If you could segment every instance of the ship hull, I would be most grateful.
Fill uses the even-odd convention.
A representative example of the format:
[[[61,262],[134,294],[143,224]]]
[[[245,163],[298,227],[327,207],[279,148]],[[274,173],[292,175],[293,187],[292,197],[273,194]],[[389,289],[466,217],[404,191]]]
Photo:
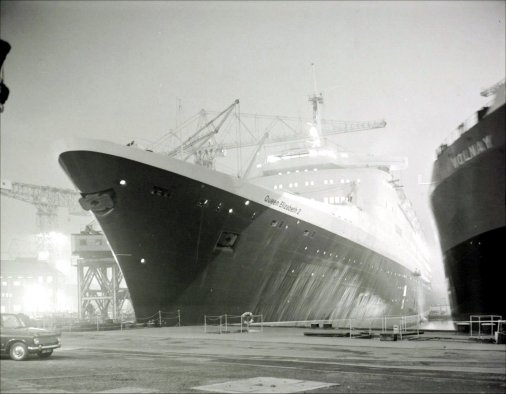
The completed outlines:
[[[431,194],[431,203],[438,230],[449,287],[452,310],[454,320],[468,320],[472,314],[492,314],[506,316],[506,305],[501,300],[501,283],[504,278],[502,266],[505,256],[503,244],[505,231],[505,153],[504,149],[505,127],[505,107],[502,106],[465,133],[441,154],[435,162],[433,173],[434,188]]]
[[[204,315],[239,314],[247,311],[263,315],[264,321],[300,321],[317,319],[364,318],[414,314],[421,305],[428,285],[401,264],[368,248],[298,217],[297,210],[289,208],[285,212],[272,208],[268,190],[258,188],[256,195],[243,196],[216,186],[212,180],[212,172],[206,173],[207,181],[116,155],[99,152],[74,150],[62,153],[59,158],[60,164],[83,195],[83,206],[87,203],[99,222],[119,263],[129,290],[138,321],[147,320],[159,311],[180,311],[183,324],[203,324]]]

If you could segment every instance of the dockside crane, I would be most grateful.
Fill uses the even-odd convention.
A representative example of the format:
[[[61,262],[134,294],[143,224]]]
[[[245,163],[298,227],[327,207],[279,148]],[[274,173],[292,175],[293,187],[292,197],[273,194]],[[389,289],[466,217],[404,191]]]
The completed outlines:
[[[18,182],[13,182],[9,180],[2,180],[0,188],[1,195],[26,202],[36,207],[37,226],[39,231],[43,234],[55,229],[57,216],[58,212],[58,208],[67,208],[70,215],[83,216],[91,216],[89,212],[82,209],[78,201],[80,197],[80,193],[70,189],[65,189],[47,186],[36,185]]]
[[[380,128],[384,128],[386,124],[385,120],[362,121],[344,121],[319,119],[319,112],[313,113],[312,122],[304,122],[301,118],[285,116],[250,114],[232,110],[240,104],[238,99],[232,105],[217,115],[214,111],[201,110],[199,113],[198,123],[205,126],[199,126],[197,132],[183,142],[179,140],[179,145],[175,148],[171,148],[167,154],[170,157],[178,157],[183,160],[187,160],[193,156],[195,163],[213,169],[216,158],[225,155],[227,150],[246,148],[255,146],[289,142],[306,141],[310,138],[317,140],[338,134],[350,133]],[[222,142],[215,142],[219,130],[230,131],[232,121],[224,122],[228,119],[233,119],[242,132],[238,132],[236,137],[227,135],[232,138],[221,138]],[[172,130],[150,147],[151,148],[162,146],[176,134]],[[323,102],[322,95],[314,96],[308,99],[313,105],[313,110],[319,111],[319,105]],[[208,121],[209,116],[213,119]]]
[[[91,223],[82,233],[72,235],[72,253],[80,257],[74,262],[78,272],[78,309],[80,318],[85,319],[94,316],[99,316],[104,319],[111,317],[115,320],[119,317],[125,301],[131,299],[128,290],[123,284],[123,276],[111,252],[105,237],[101,232],[92,230]],[[92,219],[91,214],[83,209],[78,202],[81,194],[73,190],[2,180],[0,187],[1,195],[31,204],[36,207],[37,226],[40,233],[42,244],[38,246],[44,250],[51,249],[47,238],[50,231],[56,230],[58,208],[67,208],[69,215],[82,216],[90,216],[90,223]]]
[[[312,121],[304,121],[299,117],[263,115],[242,113],[239,108],[239,100],[237,99],[223,111],[219,112],[201,110],[198,115],[193,116],[191,121],[198,120],[197,131],[192,133],[184,142],[173,130],[151,145],[152,148],[162,146],[175,136],[179,140],[175,148],[169,142],[170,150],[166,153],[170,157],[177,157],[183,160],[187,160],[193,156],[195,163],[210,168],[214,168],[216,158],[225,155],[226,150],[245,148],[255,146],[289,142],[308,141],[308,137],[312,139],[313,147],[319,147],[322,138],[334,135],[383,128],[387,125],[385,120],[363,121],[342,121],[321,119],[320,108],[324,101],[323,93],[317,93],[315,69],[312,63],[314,92],[308,99],[312,107]],[[234,119],[237,131],[235,138],[229,133],[226,138],[222,137],[222,142],[217,143],[216,138],[220,130],[222,135],[230,131],[232,122],[227,119]],[[183,125],[176,130],[182,134]],[[188,123],[184,123],[184,127],[188,127]]]

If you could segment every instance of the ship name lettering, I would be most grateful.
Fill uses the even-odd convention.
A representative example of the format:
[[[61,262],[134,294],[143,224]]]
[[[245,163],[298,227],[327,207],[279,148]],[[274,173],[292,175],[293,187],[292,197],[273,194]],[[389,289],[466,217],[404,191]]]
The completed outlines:
[[[289,212],[294,213],[298,215],[301,211],[301,209],[293,206],[284,202],[271,197],[267,194],[264,199],[264,201],[271,205],[279,207]]]
[[[268,203],[269,204],[276,206],[279,206],[280,201],[270,197],[269,195],[266,195],[264,199],[264,201]]]
[[[488,135],[483,138],[475,143],[469,146],[455,156],[450,158],[452,164],[455,169],[462,165],[466,162],[470,160],[489,149],[493,147],[491,135]]]

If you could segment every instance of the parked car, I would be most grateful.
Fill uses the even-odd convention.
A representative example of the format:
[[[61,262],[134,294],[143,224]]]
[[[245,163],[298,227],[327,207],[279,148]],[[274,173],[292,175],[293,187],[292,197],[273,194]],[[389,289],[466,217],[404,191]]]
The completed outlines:
[[[61,347],[60,335],[58,333],[39,328],[29,327],[19,315],[13,314],[1,314],[0,319],[1,323],[0,330],[1,343],[0,348],[0,353],[4,355],[9,355],[11,359],[18,361],[24,360],[31,354],[36,354],[41,358],[46,358],[52,355],[54,349]]]

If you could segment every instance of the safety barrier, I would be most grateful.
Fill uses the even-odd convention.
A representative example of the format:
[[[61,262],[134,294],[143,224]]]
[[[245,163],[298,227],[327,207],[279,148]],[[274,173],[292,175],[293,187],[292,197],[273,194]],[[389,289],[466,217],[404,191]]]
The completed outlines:
[[[502,333],[506,332],[506,320],[502,320],[502,315],[470,315],[470,319],[465,321],[455,321],[454,324],[456,327],[457,333],[465,335],[469,335],[469,337],[478,339],[495,337],[497,333]]]
[[[263,332],[263,314],[255,315],[251,313],[246,313],[241,315],[230,315],[226,314],[222,315],[204,315],[204,333],[216,333],[221,334],[235,332]]]
[[[150,327],[161,327],[176,326],[181,327],[181,313],[179,309],[176,311],[168,312],[159,310],[159,311],[150,316],[142,317],[137,317],[137,322],[142,322],[145,326]]]

